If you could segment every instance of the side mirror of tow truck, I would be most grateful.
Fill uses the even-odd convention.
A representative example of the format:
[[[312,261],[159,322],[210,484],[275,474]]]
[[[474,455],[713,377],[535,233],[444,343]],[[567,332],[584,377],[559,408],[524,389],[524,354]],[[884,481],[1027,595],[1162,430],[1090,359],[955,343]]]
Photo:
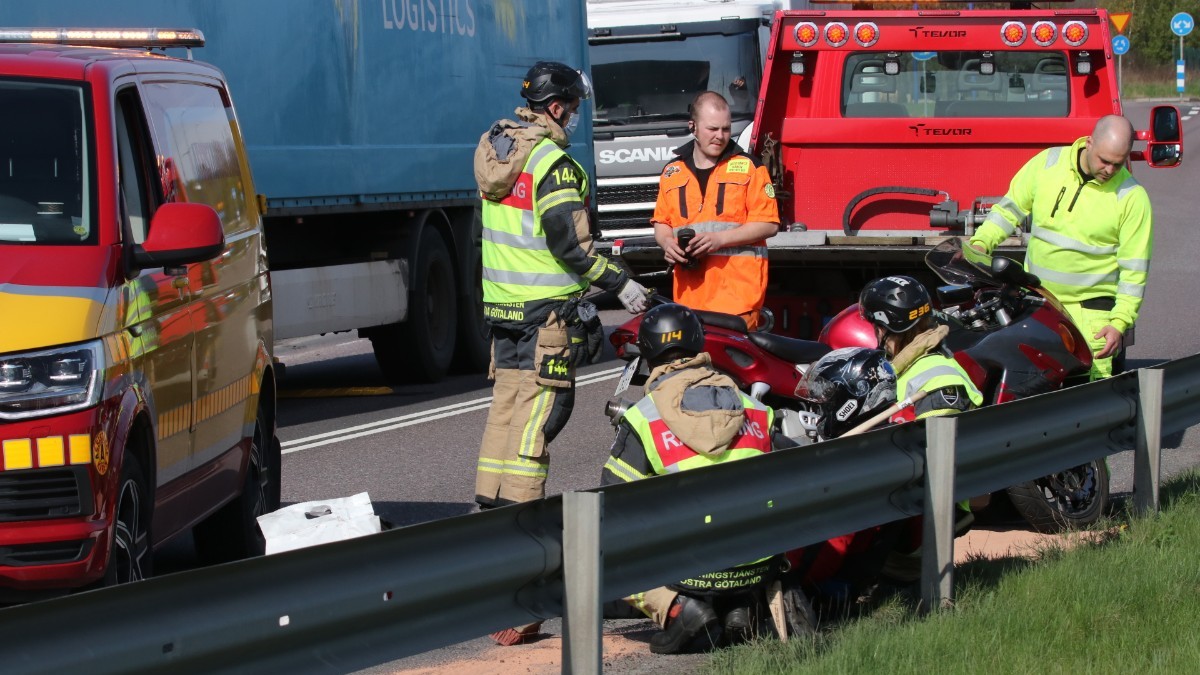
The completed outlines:
[[[1183,140],[1180,125],[1180,117],[1178,109],[1174,106],[1165,105],[1153,107],[1150,114],[1150,131],[1139,131],[1137,135],[1138,139],[1147,141],[1147,147],[1143,151],[1131,153],[1131,159],[1146,161],[1149,166],[1155,168],[1170,168],[1179,166],[1182,162],[1183,152]]]

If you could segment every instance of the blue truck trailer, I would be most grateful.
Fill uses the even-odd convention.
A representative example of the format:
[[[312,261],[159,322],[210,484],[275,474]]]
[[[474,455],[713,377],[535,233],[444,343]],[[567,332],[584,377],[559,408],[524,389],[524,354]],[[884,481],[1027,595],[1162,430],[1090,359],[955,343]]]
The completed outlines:
[[[480,370],[487,365],[488,349],[480,294],[479,231],[472,163],[477,139],[495,119],[513,115],[523,74],[541,58],[588,67],[584,1],[506,0],[203,0],[54,0],[6,6],[1,22],[12,27],[147,27],[198,28],[207,41],[193,56],[221,68],[229,82],[257,188],[266,204],[265,226],[275,305],[274,322],[276,339],[354,330],[370,340],[380,366],[388,380],[438,380],[451,366]],[[583,119],[569,151],[593,173],[590,118]]]

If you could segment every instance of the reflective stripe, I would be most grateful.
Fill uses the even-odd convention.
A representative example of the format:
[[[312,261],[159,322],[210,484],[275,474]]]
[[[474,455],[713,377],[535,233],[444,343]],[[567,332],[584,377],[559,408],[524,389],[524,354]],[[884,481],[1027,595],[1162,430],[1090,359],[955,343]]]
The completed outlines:
[[[768,255],[768,249],[764,246],[737,246],[735,247],[726,247],[710,252],[708,256],[725,256],[729,257],[740,256],[747,256],[761,258],[766,258]]]
[[[1016,227],[1000,214],[994,210],[989,213],[984,223],[991,223],[1000,227],[1006,237],[1011,236],[1015,233]]]
[[[483,271],[483,279],[488,282],[526,286],[551,287],[555,288],[584,283],[582,278],[572,273],[544,273],[522,272],[489,268],[485,267]]]
[[[0,293],[25,296],[60,297],[77,298],[102,303],[109,292],[109,288],[62,286],[46,286],[26,285],[7,283],[0,283]]]
[[[543,478],[548,476],[548,465],[544,463],[516,460],[505,462],[505,474],[539,478]]]
[[[1008,210],[1018,217],[1018,221],[1023,220],[1029,216],[1029,214],[1018,206],[1013,200],[1007,197],[1003,197],[995,206]]]
[[[1110,255],[1117,252],[1117,246],[1101,246],[1089,245],[1067,236],[1040,226],[1033,226],[1031,236],[1061,248],[1083,253],[1097,255]]]
[[[1122,268],[1130,271],[1141,272],[1148,272],[1150,261],[1146,259],[1118,259],[1118,265]]]
[[[531,250],[539,250],[546,248],[545,238],[522,235],[512,234],[488,228],[483,228],[483,239],[492,243],[517,248]]]
[[[532,451],[536,444],[536,436],[544,427],[544,421],[548,415],[553,402],[553,392],[551,388],[542,385],[532,407],[530,417],[524,428],[520,445],[518,449],[518,455],[525,457],[533,456]],[[539,364],[534,364],[535,369]]]
[[[625,482],[630,482],[649,477],[635,469],[627,463],[616,457],[610,457],[605,465],[605,469]]]
[[[1124,198],[1132,190],[1140,186],[1136,179],[1131,174],[1118,188],[1116,192],[1118,201]]]
[[[541,162],[560,148],[555,143],[547,138],[541,141],[535,148],[527,160],[525,166],[532,171]],[[534,178],[541,179],[539,175]],[[534,185],[536,189],[536,179]]]
[[[491,473],[496,473],[500,474],[504,473],[504,462],[500,460],[489,459],[485,458],[479,458],[477,467],[480,472]]]
[[[1141,285],[1124,282],[1119,282],[1117,286],[1117,293],[1139,298],[1144,298],[1145,286]]]
[[[1048,169],[1052,167],[1058,162],[1061,152],[1065,149],[1062,145],[1058,147],[1050,148],[1047,154],[1045,168]]]
[[[566,203],[582,203],[578,192],[574,189],[567,189],[553,192],[546,196],[539,199],[536,208],[539,216],[544,214],[554,207]]]
[[[1041,267],[1027,262],[1028,271],[1038,276],[1044,281],[1048,281],[1069,286],[1089,287],[1104,283],[1113,284],[1118,283],[1119,273],[1115,271],[1105,273],[1077,274],[1060,272]]]
[[[949,365],[935,365],[921,371],[914,375],[909,379],[904,392],[906,398],[909,398],[919,391],[928,383],[938,377],[949,376],[957,380],[962,378],[962,372]]]
[[[723,231],[734,229],[741,223],[724,221],[700,221],[702,222],[693,223],[686,225],[697,233],[707,233]]]
[[[602,256],[598,255],[597,254],[596,259],[591,268],[584,274],[584,278],[590,282],[595,282],[601,277],[608,266],[608,260]]]

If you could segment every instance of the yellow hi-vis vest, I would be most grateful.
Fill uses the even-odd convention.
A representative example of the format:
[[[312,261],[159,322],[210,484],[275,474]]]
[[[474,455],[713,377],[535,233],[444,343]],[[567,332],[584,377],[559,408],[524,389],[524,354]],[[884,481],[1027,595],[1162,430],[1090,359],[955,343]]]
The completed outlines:
[[[520,303],[533,300],[564,298],[588,288],[591,283],[567,267],[549,249],[541,220],[543,214],[554,206],[573,201],[582,202],[589,190],[587,172],[548,137],[536,144],[525,162],[524,169],[508,196],[498,201],[484,199],[482,203],[482,285],[485,303]],[[553,192],[539,200],[536,193],[537,187],[553,165],[565,156],[569,158],[580,186],[578,190],[573,187]]]
[[[1144,296],[1153,244],[1152,210],[1147,193],[1124,166],[1105,182],[1085,181],[1078,168],[1079,151],[1086,146],[1086,136],[1070,146],[1052,147],[1033,157],[1012,179],[1008,194],[993,207],[985,223],[980,226],[970,241],[990,252],[1007,237],[1017,235],[1019,226],[1028,217],[1032,222],[1024,268],[1039,277],[1044,287],[1066,304],[1104,297],[1116,299],[1109,322],[1122,332],[1135,322]]]
[[[771,451],[770,433],[773,422],[773,410],[739,391],[744,408],[745,416],[742,427],[724,452],[712,455],[700,454],[683,444],[666,425],[653,401],[652,395],[648,395],[625,412],[624,418],[638,437],[656,474],[660,475],[728,462],[763,454]]]
[[[946,387],[960,386],[964,388],[973,406],[978,407],[983,403],[983,397],[966,372],[955,360],[939,354],[928,354],[916,361],[897,377],[897,396],[902,400],[909,398],[919,391],[933,392]],[[918,419],[948,414],[958,411],[947,410],[943,411],[931,411],[914,417]],[[910,407],[907,412],[913,413]]]
[[[745,417],[741,428],[724,452],[711,455],[700,454],[683,444],[666,425],[653,402],[652,395],[647,395],[636,405],[625,412],[624,419],[637,435],[656,474],[660,475],[715,465],[768,453],[772,449],[770,435],[774,415],[773,410],[739,391],[743,405]],[[743,589],[762,584],[771,578],[773,555],[720,571],[698,575],[669,585],[674,591],[710,593]]]

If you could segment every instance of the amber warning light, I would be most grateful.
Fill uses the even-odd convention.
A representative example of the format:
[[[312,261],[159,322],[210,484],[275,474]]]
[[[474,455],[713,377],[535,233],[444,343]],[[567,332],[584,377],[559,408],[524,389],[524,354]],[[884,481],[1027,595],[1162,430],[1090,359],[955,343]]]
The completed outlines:
[[[94,46],[163,48],[168,47],[202,47],[204,43],[203,33],[196,29],[124,28],[0,28],[0,43],[42,43],[87,46]]]

